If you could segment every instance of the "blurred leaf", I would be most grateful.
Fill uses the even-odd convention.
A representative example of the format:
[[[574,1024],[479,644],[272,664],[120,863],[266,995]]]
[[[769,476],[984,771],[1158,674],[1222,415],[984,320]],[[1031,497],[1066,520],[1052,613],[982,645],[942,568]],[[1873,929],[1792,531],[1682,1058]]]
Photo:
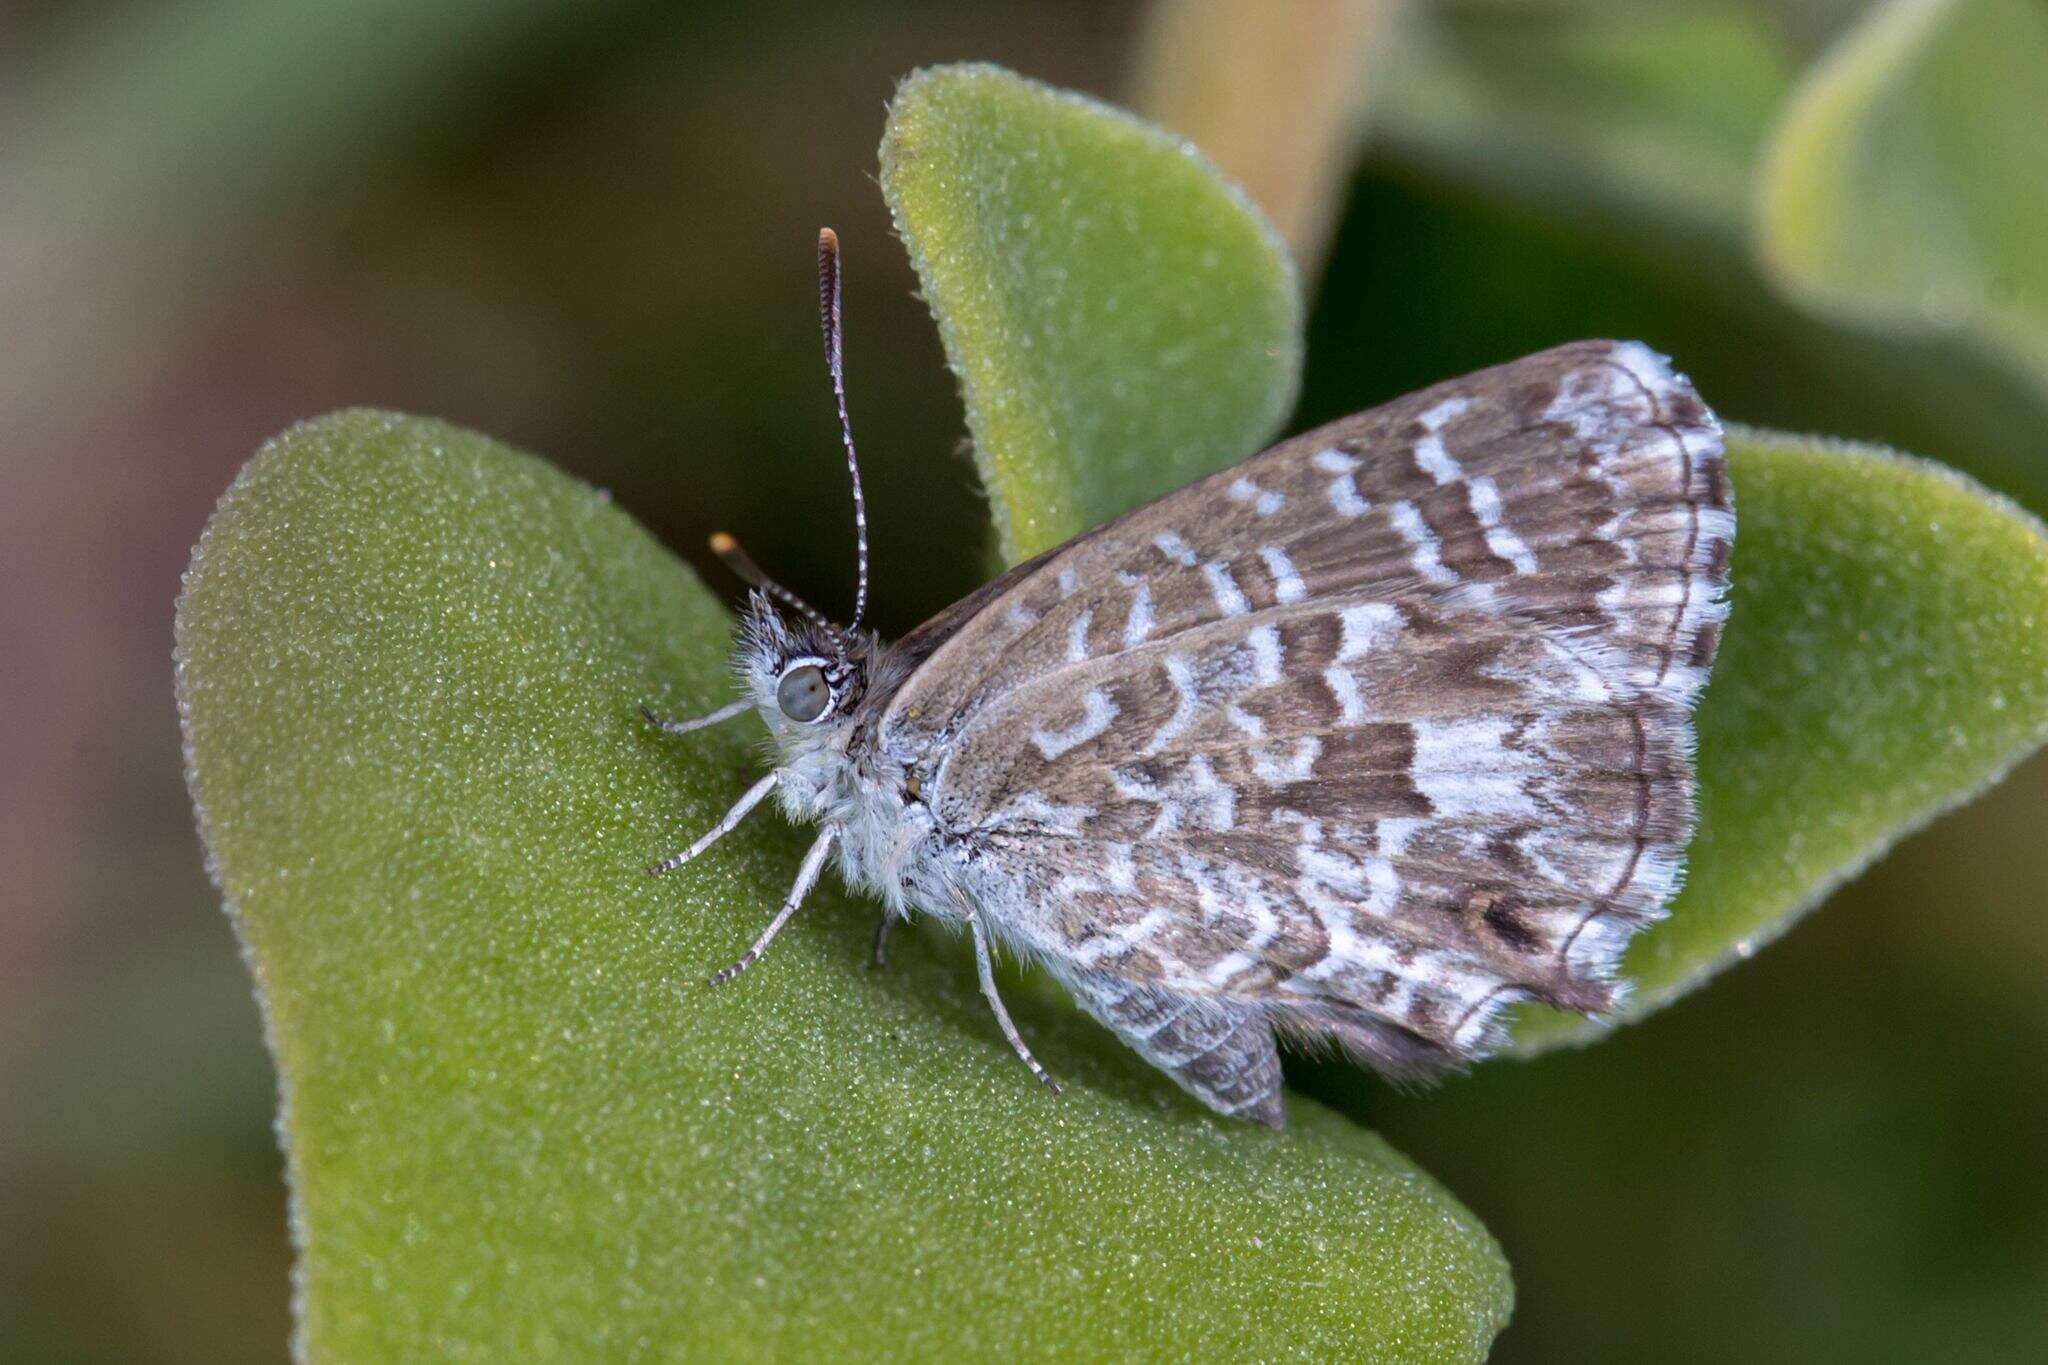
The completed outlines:
[[[34,186],[87,216],[146,210],[149,227],[185,238],[216,230],[234,208],[276,207],[286,190],[361,172],[398,147],[447,136],[450,124],[486,116],[493,87],[510,84],[523,65],[540,60],[558,62],[597,31],[630,23],[635,0],[588,5],[562,0],[454,0],[433,6],[383,0],[338,6],[316,0],[189,0],[173,5],[88,10],[36,68],[26,101],[24,155]]]
[[[179,684],[195,795],[214,868],[255,972],[281,1080],[301,1265],[303,1354],[325,1360],[460,1355],[931,1357],[1376,1354],[1418,1360],[1479,1358],[1508,1313],[1508,1274],[1486,1232],[1448,1194],[1373,1136],[1305,1101],[1285,1136],[1212,1118],[1095,1028],[1059,1012],[1021,1012],[1040,1055],[1076,1084],[1056,1100],[1014,1062],[959,963],[913,936],[886,973],[863,969],[871,911],[826,888],[758,970],[714,995],[698,983],[749,941],[788,886],[803,839],[761,813],[699,863],[659,881],[639,869],[710,823],[747,783],[753,720],[681,742],[655,735],[634,714],[639,702],[683,713],[725,698],[726,616],[675,560],[600,494],[525,456],[439,423],[351,412],[294,429],[259,453],[225,497],[196,553],[178,615]]]
[[[1964,344],[1891,337],[1825,319],[1794,306],[1763,278],[1746,244],[1717,238],[1688,242],[1650,231],[1622,234],[1585,229],[1563,215],[1485,199],[1382,158],[1361,175],[1310,327],[1301,422],[1313,424],[1466,371],[1581,336],[1636,337],[1675,357],[1717,409],[1785,430],[1828,432],[1898,449],[1930,451],[2039,512],[2048,511],[2048,408],[2035,388]],[[1386,319],[1426,319],[1427,325],[1387,327]]]
[[[1369,83],[1370,63],[1401,0],[1281,0],[1259,5],[1218,3],[1214,0],[1152,0],[1139,31],[1133,66],[1131,104],[1147,117],[1195,142],[1265,212],[1285,240],[1296,263],[1312,278],[1324,256],[1355,160]]]
[[[1738,518],[1732,617],[1698,717],[1701,826],[1690,853],[1687,883],[1668,920],[1637,938],[1623,966],[1638,988],[1625,1013],[1639,1017],[1771,940],[1901,837],[1980,791],[2048,738],[2048,539],[2033,516],[1941,466],[1880,450],[1736,428],[1729,444]],[[1532,1009],[1516,1033],[1525,1048],[1596,1036],[1599,1028],[1576,1018]]]
[[[0,400],[60,420],[94,401],[80,374],[109,375],[116,386],[149,383],[166,351],[189,339],[193,313],[313,241],[355,242],[406,158],[449,149],[505,113],[510,94],[561,78],[596,51],[641,45],[658,9],[650,0],[447,0],[429,5],[402,0],[182,0],[178,3],[58,6],[53,41],[21,44],[35,55],[10,69],[7,139],[0,156],[0,351],[15,369]],[[445,180],[447,167],[436,162],[413,173]]]
[[[1151,497],[1255,451],[1288,414],[1299,381],[1301,314],[1295,276],[1281,243],[1255,209],[1186,143],[1121,111],[984,65],[940,67],[912,75],[897,91],[881,153],[882,183],[963,391],[969,426],[1004,558],[1020,561]]]
[[[1916,330],[1961,327],[2048,387],[2048,253],[2041,234],[2048,221],[2048,159],[2042,141],[2048,126],[2048,10],[2036,0],[1889,0],[1872,11],[1804,81],[1772,142],[1762,173],[1757,208],[1758,249],[1782,283],[1817,306],[1869,322]]]
[[[1743,227],[1754,153],[1797,73],[1799,26],[1783,22],[1755,0],[1721,0],[1645,7],[1579,3],[1532,5],[1495,0],[1408,6],[1375,81],[1373,137],[1486,186],[1586,211],[1634,216],[1734,235]]]
[[[1788,429],[1829,431],[1908,449],[1929,449],[2040,510],[2048,510],[2048,433],[2041,388],[1960,335],[1884,333],[1786,295],[1755,251],[1756,169],[1803,71],[1869,7],[1860,0],[1705,0],[1701,3],[1617,6],[1602,0],[1451,0],[1405,8],[1387,59],[1373,69],[1372,165],[1359,182],[1331,266],[1331,287],[1319,302],[1311,343],[1310,394],[1316,414],[1330,413],[1330,335],[1384,332],[1360,344],[1370,356],[1392,356],[1347,387],[1383,394],[1580,335],[1640,336],[1681,359],[1718,405]],[[1385,329],[1382,317],[1429,322]],[[1361,290],[1363,272],[1391,277]]]

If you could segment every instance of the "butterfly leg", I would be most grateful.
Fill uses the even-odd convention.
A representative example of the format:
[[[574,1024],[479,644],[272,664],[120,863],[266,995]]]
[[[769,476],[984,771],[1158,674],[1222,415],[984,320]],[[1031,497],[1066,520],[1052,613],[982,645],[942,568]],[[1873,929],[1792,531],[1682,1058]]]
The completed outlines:
[[[742,957],[709,978],[707,985],[715,987],[730,981],[758,961],[774,938],[794,914],[817,881],[838,830],[829,824],[823,830],[806,855],[790,892],[779,912]]]
[[[639,710],[648,723],[669,734],[686,734],[729,720],[752,709],[753,703],[746,698],[733,702],[706,715],[685,721],[663,718],[644,705]]]
[[[1013,1023],[997,991],[993,975],[990,949],[979,916],[970,916],[968,921],[972,932],[981,990],[993,1012],[1006,1039],[1033,1074],[1057,1095],[1063,1088],[1042,1066],[1032,1054]]]
[[[876,970],[887,966],[886,945],[897,916],[885,911],[877,927],[873,940],[869,965]]]
[[[650,875],[659,875],[673,870],[691,861],[732,829],[773,790],[780,778],[780,771],[772,771],[746,792],[717,824],[698,839],[686,850],[651,866],[647,870]]]

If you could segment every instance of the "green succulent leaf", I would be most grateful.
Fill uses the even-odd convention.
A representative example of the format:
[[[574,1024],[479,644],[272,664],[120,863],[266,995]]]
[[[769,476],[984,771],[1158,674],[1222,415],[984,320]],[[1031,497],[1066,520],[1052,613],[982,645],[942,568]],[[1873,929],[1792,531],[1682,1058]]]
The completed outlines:
[[[1498,1248],[1456,1200],[1371,1134],[1298,1099],[1283,1137],[1214,1119],[1071,1011],[1028,999],[1019,1013],[1039,1052],[1075,1085],[1056,1101],[1011,1060],[956,953],[912,935],[886,973],[861,968],[868,914],[828,886],[757,970],[716,994],[699,983],[751,939],[789,885],[804,837],[761,813],[696,864],[657,882],[639,870],[714,820],[748,782],[751,721],[673,741],[639,722],[638,704],[683,714],[724,700],[727,617],[684,569],[600,494],[491,441],[434,422],[350,412],[287,432],[247,466],[207,529],[178,609],[178,670],[192,786],[211,860],[255,973],[281,1082],[298,1240],[302,1346],[315,1357],[562,1355],[1358,1354],[1429,1360],[1483,1356],[1513,1298]],[[1125,115],[982,66],[923,72],[899,90],[883,151],[884,186],[960,377],[1005,557],[1023,557],[1254,449],[1281,419],[1297,382],[1299,311],[1292,271],[1259,217],[1179,142]],[[1700,717],[1703,827],[1676,913],[1631,951],[1637,1011],[1662,1003],[1772,935],[1903,832],[1983,785],[2048,734],[2048,542],[2031,519],[1951,473],[1885,453],[1739,431],[1731,456],[1740,512],[1733,621]],[[1518,1035],[1527,1048],[1586,1033],[1583,1024],[1532,1016]]]
[[[2048,128],[2048,11],[2035,0],[1887,0],[1873,8],[1803,81],[1773,139],[1761,171],[1756,220],[1761,256],[1782,283],[1826,311],[1909,331],[1960,328],[2048,389],[2048,250],[2043,250],[2042,225],[2048,221],[2048,155],[2043,154],[2043,130]]]
[[[1667,919],[1632,943],[1623,969],[1637,987],[1625,1015],[1635,1017],[1668,1002],[1768,942],[1904,835],[1981,790],[2048,738],[2048,536],[2030,514],[1943,466],[1873,448],[1737,428],[1730,435],[1730,467],[1738,511],[1731,617],[1698,717],[1701,827],[1690,851],[1687,883]],[[1516,1034],[1524,1048],[1597,1036],[1597,1027],[1547,1011],[1530,1011]]]
[[[881,153],[882,184],[963,391],[968,422],[1003,556],[1012,563],[1062,542],[1108,517],[1255,451],[1287,417],[1300,379],[1301,308],[1294,268],[1269,224],[1189,144],[1118,109],[985,65],[932,68],[907,78],[894,97]]]
[[[211,859],[258,984],[283,1093],[305,1354],[315,1359],[453,1359],[823,1357],[842,1359],[1342,1355],[1368,1350],[1389,1359],[1478,1359],[1507,1316],[1512,1292],[1499,1251],[1475,1219],[1411,1163],[1350,1122],[1298,1100],[1284,1136],[1211,1117],[1087,1023],[1029,1005],[1018,1012],[1040,1055],[1072,1085],[1056,1099],[1014,1062],[957,956],[910,934],[885,972],[863,967],[874,910],[825,887],[757,969],[714,993],[702,980],[750,941],[788,889],[805,837],[764,811],[682,872],[654,880],[641,869],[713,822],[755,770],[753,718],[681,740],[656,734],[635,708],[691,713],[727,699],[727,616],[687,570],[602,495],[531,458],[435,422],[358,411],[297,427],[265,448],[232,485],[197,550],[177,616],[178,677],[194,793]]]

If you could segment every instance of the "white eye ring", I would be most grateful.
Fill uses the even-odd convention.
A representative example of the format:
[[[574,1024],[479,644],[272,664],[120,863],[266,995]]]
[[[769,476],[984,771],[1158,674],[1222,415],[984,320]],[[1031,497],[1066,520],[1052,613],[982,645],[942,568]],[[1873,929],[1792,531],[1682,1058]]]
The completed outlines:
[[[825,672],[825,660],[812,658],[799,658],[790,662],[779,675],[776,688],[777,706],[787,718],[801,724],[815,724],[829,716],[835,708],[837,698]]]

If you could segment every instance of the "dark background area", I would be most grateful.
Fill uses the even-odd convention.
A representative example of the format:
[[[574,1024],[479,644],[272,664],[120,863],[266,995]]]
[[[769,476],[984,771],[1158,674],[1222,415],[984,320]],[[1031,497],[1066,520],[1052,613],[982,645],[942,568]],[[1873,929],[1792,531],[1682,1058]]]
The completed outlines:
[[[1142,13],[1129,3],[706,6],[501,0],[431,5],[46,0],[0,8],[0,956],[0,1360],[237,1361],[285,1354],[290,1262],[269,1069],[245,975],[192,834],[171,691],[170,626],[179,573],[214,501],[259,442],[302,417],[365,404],[445,417],[543,454],[614,495],[723,590],[734,586],[700,548],[722,528],[801,592],[829,604],[849,596],[853,540],[814,322],[810,251],[823,222],[846,242],[849,388],[867,472],[878,626],[898,634],[979,582],[991,555],[953,384],[872,176],[886,97],[915,65],[975,57],[1112,99],[1122,96]],[[2043,1359],[2048,1350],[2048,926],[2040,912],[2048,765],[2037,760],[1988,798],[1913,838],[1781,942],[1678,1006],[1587,1051],[1492,1064],[1430,1093],[1400,1094],[1329,1065],[1303,1066],[1302,1083],[1357,1113],[1464,1199],[1504,1243],[1520,1294],[1501,1360]],[[1803,316],[1743,265],[1501,194],[1370,136],[1313,309],[1300,426],[1578,335],[1639,336],[1675,356],[1728,418],[1882,441],[1952,459],[2040,510],[2048,501],[2043,409],[2018,383],[1949,346],[1872,339]]]

